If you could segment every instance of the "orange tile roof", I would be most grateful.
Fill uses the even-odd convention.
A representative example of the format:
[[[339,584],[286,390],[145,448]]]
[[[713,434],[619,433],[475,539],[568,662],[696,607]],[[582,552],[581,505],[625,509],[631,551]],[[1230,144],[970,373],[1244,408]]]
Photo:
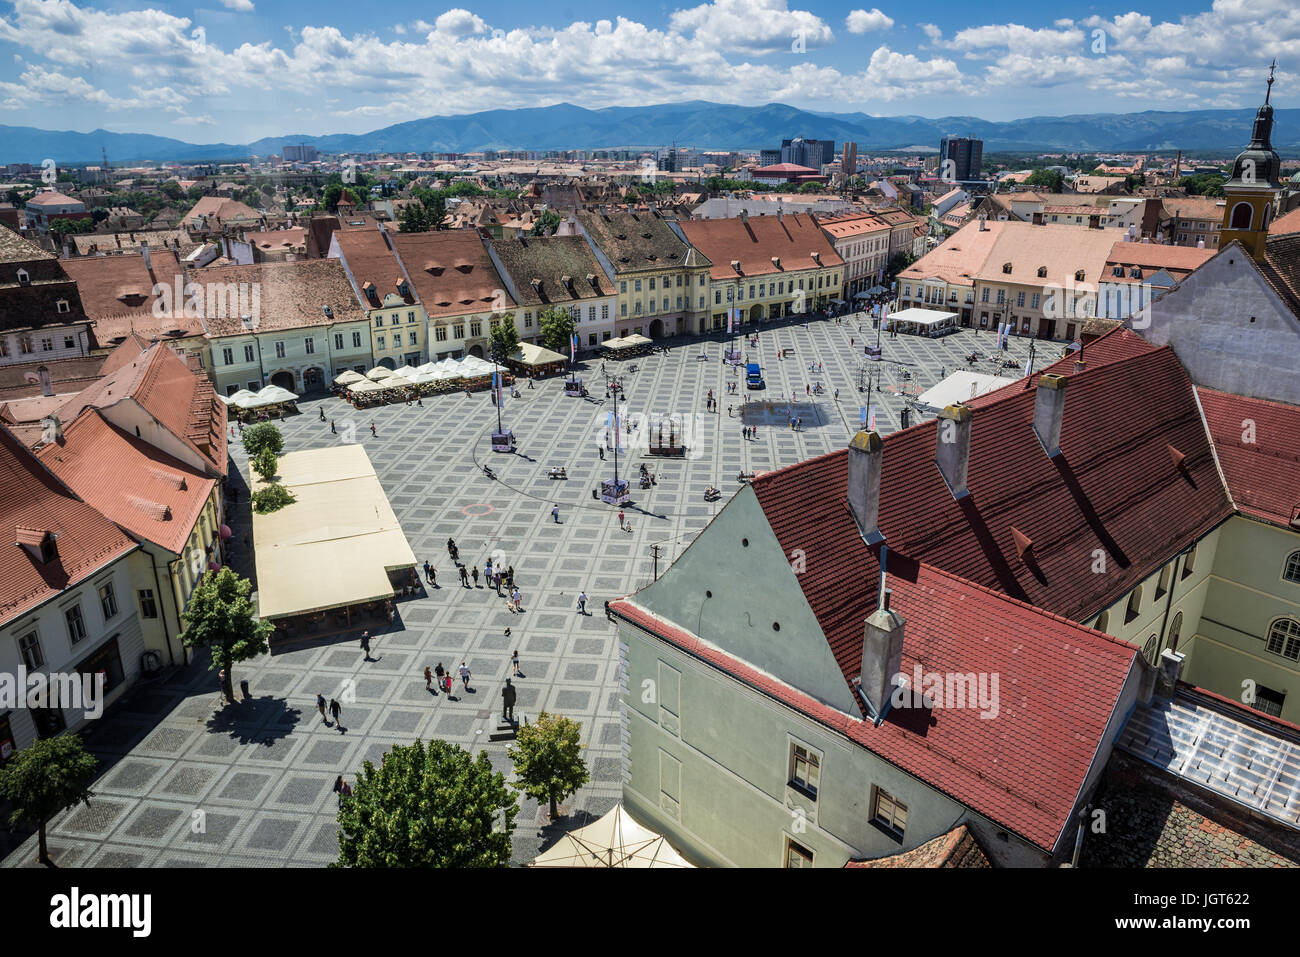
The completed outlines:
[[[7,428],[0,425],[0,622],[7,621],[76,584],[138,546],[117,527],[90,505],[79,500],[15,438]],[[26,549],[18,547],[19,541],[39,545],[47,531],[55,536],[56,559],[43,566]]]
[[[749,217],[747,222],[740,219],[691,220],[681,222],[680,226],[689,242],[700,250],[713,264],[710,273],[712,279],[725,280],[739,276],[750,277],[844,265],[843,261],[811,215],[797,213],[779,218],[770,216]],[[740,261],[740,274],[730,265],[732,261]],[[820,256],[820,264],[811,257],[814,252]],[[773,257],[779,257],[780,267],[771,261]]]
[[[508,306],[513,304],[505,291],[505,283],[497,272],[476,229],[390,234],[399,257],[430,319],[490,311],[499,292]]]
[[[134,537],[156,543],[174,554],[180,554],[215,484],[215,480],[169,456],[106,421],[98,409],[88,408],[72,423],[65,427],[62,441],[45,445],[36,453],[38,459],[81,498]]]
[[[1300,434],[1300,407],[1199,388],[1197,393],[1228,488],[1239,512],[1258,520],[1295,529],[1292,520],[1300,521],[1300,451],[1297,447],[1297,438]],[[1251,422],[1249,441],[1243,441],[1243,425]]]
[[[1300,233],[1300,206],[1279,217],[1270,224],[1268,232],[1270,237],[1296,233]]]

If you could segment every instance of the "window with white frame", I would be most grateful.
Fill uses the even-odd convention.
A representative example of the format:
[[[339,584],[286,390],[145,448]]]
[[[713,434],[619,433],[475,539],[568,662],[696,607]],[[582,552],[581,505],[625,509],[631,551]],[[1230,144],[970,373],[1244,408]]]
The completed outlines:
[[[117,615],[118,609],[114,589],[111,581],[104,583],[97,588],[104,620],[109,621]]]
[[[1300,583],[1300,549],[1289,555],[1284,566],[1283,577],[1286,581]]]
[[[1268,651],[1294,661],[1300,660],[1300,622],[1290,618],[1284,617],[1275,620],[1271,625],[1267,636],[1266,645]]]
[[[899,841],[903,839],[905,833],[907,816],[907,807],[896,798],[881,788],[876,787],[873,796],[871,818],[872,823]]]
[[[799,742],[793,741],[790,744],[788,784],[803,792],[813,799],[817,798],[820,781],[820,773],[821,753]]]
[[[37,631],[32,631],[17,638],[21,658],[26,668],[30,670],[35,670],[44,666],[45,662]]]
[[[284,341],[277,341],[275,344],[275,354],[277,358],[285,358],[286,354],[286,347]]]
[[[790,838],[786,838],[783,868],[812,868],[814,856],[812,851]]]
[[[63,611],[71,643],[75,644],[86,638],[87,632],[79,603]]]

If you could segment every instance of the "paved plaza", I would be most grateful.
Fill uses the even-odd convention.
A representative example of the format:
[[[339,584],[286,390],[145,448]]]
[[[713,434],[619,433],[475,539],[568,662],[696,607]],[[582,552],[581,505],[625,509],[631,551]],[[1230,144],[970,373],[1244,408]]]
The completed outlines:
[[[656,547],[661,572],[738,490],[738,473],[770,470],[843,447],[859,426],[859,372],[868,366],[883,389],[871,396],[881,433],[897,430],[906,399],[896,390],[922,391],[962,367],[969,351],[992,349],[994,335],[966,330],[939,340],[884,337],[884,362],[863,364],[863,337],[876,341],[869,322],[850,318],[763,329],[757,349],[735,340],[763,369],[768,389],[749,395],[772,400],[796,396],[803,429],[792,432],[780,411],[747,442],[740,417],[729,417],[727,382],[745,383],[721,362],[724,340],[672,340],[670,352],[607,364],[608,373],[622,375],[627,394],[618,411],[649,417],[672,414],[688,424],[686,460],[659,460],[634,451],[620,457],[620,474],[633,477],[630,533],[619,528],[616,509],[593,500],[592,491],[614,466],[596,455],[613,402],[605,399],[600,359],[586,361],[581,372],[592,397],[567,398],[557,377],[506,400],[502,418],[518,438],[518,454],[493,454],[488,446],[497,415],[487,392],[452,394],[357,412],[336,397],[302,401],[300,414],[280,422],[289,452],[352,439],[364,445],[417,558],[436,566],[439,588],[399,602],[393,626],[374,635],[372,662],[364,662],[355,634],[309,642],[234,667],[234,681],[248,680],[252,699],[218,711],[216,677],[203,657],[164,680],[136,688],[86,735],[89,749],[104,761],[91,803],[62,814],[49,828],[51,854],[60,866],[322,866],[337,857],[335,777],[416,738],[441,738],[489,755],[496,769],[511,775],[506,743],[490,744],[513,649],[521,656],[516,715],[522,722],[547,709],[580,721],[592,782],[563,805],[570,815],[553,827],[535,801],[521,797],[513,860],[524,864],[568,828],[608,811],[621,794],[621,757],[616,638],[602,605],[651,581]],[[515,615],[490,587],[461,588],[445,545],[454,537],[463,561],[481,568],[487,558],[515,567],[524,613]],[[232,483],[240,485],[240,502],[232,511],[232,565],[257,581],[248,551],[247,464],[241,445],[232,442]],[[473,672],[470,694],[454,689],[459,701],[426,693],[421,672],[439,662],[453,671],[463,659]],[[341,729],[324,726],[315,708],[316,693],[338,698],[351,681],[356,700],[342,704]],[[5,866],[32,866],[34,837],[4,860]],[[1022,373],[1030,340],[1012,338],[1008,353]],[[1061,344],[1038,342],[1036,369],[1061,355]],[[642,492],[634,479],[643,461],[656,473],[657,486]],[[711,483],[722,490],[721,500],[706,504],[702,494]],[[586,590],[590,615],[576,613],[576,595]],[[719,400],[717,415],[704,412],[709,388]],[[567,481],[547,478],[551,466],[565,466]],[[820,380],[824,395],[804,394]],[[499,481],[480,471],[486,461]]]

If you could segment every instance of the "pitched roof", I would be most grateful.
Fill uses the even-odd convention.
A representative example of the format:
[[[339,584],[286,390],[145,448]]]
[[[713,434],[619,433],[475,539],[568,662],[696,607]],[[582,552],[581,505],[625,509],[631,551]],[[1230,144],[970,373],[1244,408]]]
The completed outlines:
[[[79,200],[54,191],[39,192],[27,200],[26,206],[46,206],[80,204],[84,207],[84,203]]]
[[[860,236],[882,231],[888,231],[892,228],[889,222],[871,213],[856,213],[844,215],[817,218],[820,227],[834,239]]]
[[[521,306],[533,306],[570,303],[613,295],[614,287],[582,236],[553,236],[545,238],[519,237],[492,241],[491,247],[513,284],[516,299]]]
[[[916,281],[933,278],[955,285],[973,285],[991,254],[998,237],[1008,221],[992,220],[984,223],[982,230],[978,221],[967,224],[938,246],[900,272],[899,279]]]
[[[335,234],[338,246],[353,282],[353,287],[359,303],[363,309],[380,308],[388,295],[396,295],[407,305],[415,303],[415,295],[384,233],[379,228],[342,230]],[[407,290],[404,296],[399,290],[404,286]]]
[[[906,619],[901,672],[910,676],[918,665],[926,672],[999,674],[998,720],[982,719],[978,708],[894,708],[880,725],[839,711],[736,658],[625,598],[609,607],[671,643],[838,732],[924,782],[1048,851],[1055,848],[1066,826],[1136,654],[1133,647],[921,563],[898,563],[891,557],[892,608]],[[801,583],[849,686],[861,672],[863,621],[874,608],[879,568],[875,552],[863,543],[845,504],[838,503],[802,529],[818,537],[800,539],[797,547],[812,547]],[[778,524],[772,525],[784,549],[795,547]],[[845,589],[844,581],[867,584],[867,588]]]
[[[1113,245],[1106,259],[1106,266],[1119,265],[1140,267],[1146,276],[1157,270],[1165,270],[1179,280],[1215,256],[1218,250],[1150,243],[1120,241]],[[1108,272],[1102,276],[1103,282],[1110,279]]]
[[[811,215],[797,213],[780,217],[769,216],[723,219],[681,221],[680,227],[689,242],[700,250],[712,263],[710,274],[713,279],[775,275],[780,273],[843,265],[843,260]],[[740,262],[740,274],[730,265],[734,261]],[[813,259],[813,252],[819,255],[820,263]],[[773,262],[778,257],[780,266]]]
[[[244,203],[230,198],[218,196],[205,196],[200,198],[184,217],[182,222],[189,226],[198,226],[201,217],[206,217],[209,226],[225,222],[253,220],[260,220],[262,214]]]
[[[845,868],[992,868],[991,863],[970,829],[963,824],[946,833],[905,852],[879,858],[846,862]]]
[[[1165,215],[1178,219],[1223,221],[1226,202],[1222,197],[1189,196],[1191,197],[1166,197],[1161,200]]]
[[[506,307],[513,306],[503,282],[475,229],[390,234],[399,258],[427,314],[431,319],[490,311],[503,295]]]
[[[226,406],[216,395],[211,381],[203,373],[195,371],[165,344],[156,343],[134,360],[101,379],[68,401],[58,412],[62,422],[72,422],[88,407],[107,408],[130,397],[174,436],[200,455],[212,468],[215,474],[226,475]]]
[[[6,427],[0,424],[0,621],[7,621],[78,582],[137,546],[119,529],[90,505],[79,500],[28,452]],[[21,540],[37,546],[48,531],[55,536],[56,558],[44,566],[16,543]]]
[[[576,214],[578,221],[593,243],[608,259],[617,273],[659,269],[684,265],[691,250],[658,213],[637,213],[625,211],[579,209]]]
[[[98,409],[88,408],[72,423],[64,428],[62,441],[46,444],[36,453],[39,460],[80,497],[134,537],[156,543],[174,554],[180,554],[215,484],[215,480],[169,456],[106,421]]]
[[[1074,287],[1076,272],[1083,271],[1083,282],[1097,283],[1102,275],[1107,257],[1115,242],[1115,234],[1107,230],[1086,228],[1078,225],[1056,224],[1037,225],[1017,220],[999,222],[991,250],[976,273],[978,278],[995,283],[1017,283],[1033,285],[1054,284],[1066,289]],[[979,225],[967,224],[958,235]],[[1004,264],[1013,266],[1010,274],[1004,273]],[[1039,269],[1046,269],[1045,275],[1039,276]]]
[[[22,236],[6,226],[0,226],[0,263],[27,263],[37,261],[57,261],[58,257]]]
[[[64,270],[76,281],[86,315],[93,320],[111,317],[152,316],[159,297],[155,295],[154,286],[160,284],[174,291],[176,277],[185,278],[176,251],[170,249],[151,251],[149,265],[141,254],[71,258],[63,261]],[[101,337],[103,343],[110,341]]]
[[[255,330],[259,333],[365,320],[366,316],[357,299],[342,263],[332,259],[310,259],[287,262],[269,262],[250,265],[211,266],[203,271],[204,279],[214,284],[236,284],[259,293],[259,314]],[[247,334],[250,330],[246,328],[236,308],[224,309],[225,315],[204,316],[203,323],[209,338]]]
[[[973,402],[967,498],[955,500],[935,463],[937,419],[885,437],[878,523],[889,544],[890,561],[924,561],[1072,620],[1085,620],[1119,599],[1144,577],[1232,514],[1191,385],[1171,349],[1164,347],[1068,375],[1059,457],[1048,458],[1032,427],[1037,390],[1016,383]],[[847,449],[756,478],[754,486],[779,538],[804,541],[827,536],[827,524],[842,538],[854,527],[845,507]],[[1033,540],[1033,554],[1025,561],[1018,554],[1013,528]],[[1108,562],[1106,574],[1080,574],[1093,565],[1098,549]],[[800,576],[807,593],[812,576]],[[1177,465],[1171,449],[1182,455]]]
[[[1300,407],[1240,396],[1198,387],[1196,391],[1207,422],[1222,471],[1237,509],[1247,516],[1284,527],[1298,528],[1290,523],[1300,515],[1300,415]]]
[[[1269,226],[1268,233],[1270,237],[1300,233],[1300,206],[1274,220]]]
[[[1262,260],[1253,260],[1264,278],[1295,316],[1300,317],[1300,232],[1268,237],[1265,246],[1265,254]],[[1231,243],[1225,249],[1231,248]]]

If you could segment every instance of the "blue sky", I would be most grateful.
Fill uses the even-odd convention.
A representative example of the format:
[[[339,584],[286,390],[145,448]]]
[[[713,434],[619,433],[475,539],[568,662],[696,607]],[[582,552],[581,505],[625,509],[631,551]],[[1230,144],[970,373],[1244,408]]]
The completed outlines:
[[[490,2],[477,4],[260,0],[212,0],[203,6],[145,0],[16,0],[0,4],[0,124],[88,131],[97,127],[170,136],[194,142],[247,142],[265,135],[365,131],[424,116],[568,102],[591,108],[702,99],[731,103],[783,102],[809,109],[882,115],[969,115],[998,120],[1032,115],[1253,106],[1261,100],[1268,59],[1278,57],[1277,105],[1300,106],[1300,5],[1294,0],[1207,0],[1101,3],[961,2],[842,4],[793,0],[723,0],[692,4]]]

